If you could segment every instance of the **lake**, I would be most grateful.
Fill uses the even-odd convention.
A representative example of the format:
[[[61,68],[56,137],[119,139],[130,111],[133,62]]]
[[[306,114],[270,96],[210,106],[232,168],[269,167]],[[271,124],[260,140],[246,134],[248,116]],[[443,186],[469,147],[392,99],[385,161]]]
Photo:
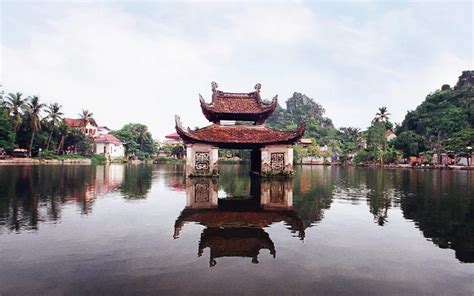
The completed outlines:
[[[182,165],[51,166],[0,166],[0,295],[195,294],[254,294],[423,295],[472,295],[474,274],[474,173],[467,171],[306,166],[297,167],[292,180],[270,180],[251,178],[246,165],[220,165],[220,177],[216,179],[185,179]]]

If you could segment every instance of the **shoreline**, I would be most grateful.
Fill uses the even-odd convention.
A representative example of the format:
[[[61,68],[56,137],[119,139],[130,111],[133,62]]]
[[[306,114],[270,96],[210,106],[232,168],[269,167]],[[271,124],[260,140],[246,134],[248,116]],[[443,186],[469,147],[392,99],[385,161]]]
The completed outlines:
[[[58,159],[19,158],[9,158],[7,159],[0,159],[0,166],[5,165],[11,166],[16,165],[84,165],[105,164],[109,163],[95,163],[89,158]],[[474,170],[474,166],[462,166],[458,165],[440,166],[431,165],[425,166],[414,166],[407,164],[389,164],[385,165],[375,164],[350,164],[346,165],[342,164],[304,164],[298,163],[297,166],[323,166],[358,167],[374,168],[395,169],[410,169],[441,170],[465,170],[469,171]],[[186,161],[173,159],[168,161],[139,160],[135,160],[127,162],[120,162],[123,164],[141,164],[145,163],[162,164],[184,164]],[[219,164],[245,164],[245,162],[239,161],[223,161]]]
[[[442,165],[413,166],[408,164],[388,164],[384,165],[376,164],[346,164],[348,165],[340,164],[296,164],[302,166],[330,166],[353,167],[377,168],[394,169],[414,169],[437,170],[474,170],[474,166],[449,165],[448,166]]]
[[[92,160],[88,158],[61,159],[49,159],[27,158],[9,158],[7,159],[0,159],[0,165],[41,165],[48,164],[61,165],[65,164],[84,165],[92,165]]]

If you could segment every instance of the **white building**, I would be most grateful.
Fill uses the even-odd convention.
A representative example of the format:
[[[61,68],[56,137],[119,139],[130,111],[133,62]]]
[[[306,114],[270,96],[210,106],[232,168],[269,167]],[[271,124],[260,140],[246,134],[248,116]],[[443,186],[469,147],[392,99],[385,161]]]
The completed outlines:
[[[108,134],[104,135],[101,135],[95,138],[95,154],[102,154],[111,159],[121,158],[125,156],[125,148],[122,142],[117,138],[114,135]]]

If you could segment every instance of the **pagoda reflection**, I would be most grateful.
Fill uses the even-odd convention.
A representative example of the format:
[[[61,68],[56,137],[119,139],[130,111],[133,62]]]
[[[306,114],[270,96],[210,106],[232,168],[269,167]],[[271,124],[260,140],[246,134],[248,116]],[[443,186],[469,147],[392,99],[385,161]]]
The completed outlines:
[[[188,223],[197,223],[206,227],[201,234],[198,250],[198,256],[202,256],[205,248],[209,248],[210,254],[209,263],[211,267],[217,264],[216,259],[224,257],[240,257],[251,258],[251,263],[258,263],[258,257],[261,250],[268,250],[271,256],[276,257],[276,250],[274,244],[269,235],[264,229],[273,224],[283,222],[289,231],[302,240],[306,234],[304,224],[293,210],[292,180],[269,180],[257,178],[251,178],[250,191],[250,196],[241,196],[222,198],[218,198],[218,187],[216,179],[206,178],[192,178],[186,180],[187,203],[185,207],[175,222],[174,239],[178,238],[181,230]]]

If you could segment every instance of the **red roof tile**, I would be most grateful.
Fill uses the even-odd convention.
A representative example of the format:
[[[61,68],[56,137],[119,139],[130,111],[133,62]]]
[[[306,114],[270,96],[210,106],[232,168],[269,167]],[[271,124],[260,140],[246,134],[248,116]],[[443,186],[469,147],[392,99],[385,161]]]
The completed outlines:
[[[233,93],[214,90],[211,103],[206,103],[200,95],[200,100],[201,108],[203,113],[209,121],[214,122],[221,120],[242,120],[259,121],[261,124],[274,111],[277,105],[277,96],[275,96],[271,102],[266,102],[262,101],[258,91],[247,93]]]
[[[181,140],[181,137],[176,133],[171,133],[173,134],[166,135],[165,138],[170,139],[177,140]]]
[[[304,135],[304,126],[300,126],[297,131],[281,131],[270,128],[263,125],[254,125],[250,126],[244,125],[238,125],[224,126],[215,124],[193,131],[184,129],[180,123],[179,116],[176,119],[176,128],[177,132],[181,137],[185,143],[206,143],[215,145],[224,144],[232,144],[236,145],[240,144],[247,145],[272,144],[293,144]]]
[[[79,119],[65,118],[65,121],[68,126],[75,128],[84,127],[85,125],[83,120]]]
[[[86,126],[85,122],[81,119],[65,118],[65,121],[68,126],[75,128],[85,127]],[[97,125],[94,119],[91,119],[90,122],[90,124],[97,127]]]
[[[123,142],[121,141],[113,135],[111,134],[107,134],[105,135],[101,135],[96,138],[95,137],[95,142],[98,143],[110,143],[119,144],[123,144]]]

